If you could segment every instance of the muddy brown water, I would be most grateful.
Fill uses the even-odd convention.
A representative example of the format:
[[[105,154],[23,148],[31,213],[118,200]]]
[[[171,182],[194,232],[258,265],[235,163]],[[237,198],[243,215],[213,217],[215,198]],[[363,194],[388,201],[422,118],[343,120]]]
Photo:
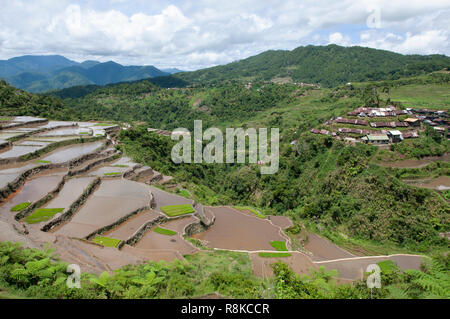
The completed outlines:
[[[82,194],[85,189],[94,181],[94,177],[84,177],[80,178],[72,178],[67,181],[66,182],[63,188],[58,195],[44,207],[51,208],[64,208],[65,210],[70,207],[72,203],[78,199]]]
[[[36,151],[45,147],[45,145],[37,146],[27,146],[13,145],[11,149],[7,151],[0,154],[0,158],[4,159],[9,158],[13,158],[32,153]]]
[[[166,192],[160,189],[153,186],[149,186],[154,196],[156,203],[156,210],[160,211],[162,206],[173,205],[189,204],[193,204],[193,200],[190,200],[184,197]],[[197,209],[195,210],[200,209],[200,205]]]
[[[71,127],[69,128],[65,128],[57,129],[37,134],[36,137],[45,137],[66,136],[75,136],[79,135],[83,132],[87,132],[88,134],[86,135],[91,135],[91,130],[84,128]]]
[[[315,264],[305,255],[299,252],[292,252],[290,257],[274,258],[266,258],[260,257],[258,253],[250,253],[249,255],[252,262],[252,268],[254,275],[265,278],[270,277],[274,275],[271,265],[277,262],[282,262],[287,264],[292,270],[298,274],[303,275],[310,275],[312,271],[311,270],[317,268]]]
[[[312,253],[311,259],[315,261],[331,260],[336,259],[356,257],[352,254],[339,247],[328,240],[316,234],[312,233],[308,233],[308,237],[307,241],[304,245],[304,248],[308,251]]]
[[[332,270],[334,269],[338,271],[341,278],[346,279],[354,280],[361,279],[368,266],[383,261],[387,260],[391,260],[396,263],[399,268],[403,270],[410,269],[414,269],[419,270],[422,263],[422,259],[420,256],[406,255],[397,255],[395,256],[365,257],[333,261],[315,262],[316,266],[324,266],[328,270]]]
[[[125,222],[118,227],[108,232],[103,235],[109,237],[122,240],[126,240],[136,233],[143,225],[155,219],[159,216],[161,216],[161,214],[157,212],[152,210],[148,210],[138,214]]]
[[[146,260],[151,260],[156,262],[163,261],[169,262],[173,261],[177,259],[182,261],[184,258],[180,253],[176,251],[163,249],[161,250],[156,250],[140,249],[129,245],[125,245],[121,250],[121,252],[125,252],[129,254],[134,256],[138,256]]]
[[[132,166],[128,167],[120,167],[106,166],[102,166],[100,167],[90,171],[89,174],[89,175],[102,177],[109,173],[118,173],[122,174],[131,169],[132,169]]]
[[[420,168],[424,167],[433,162],[439,161],[443,161],[446,162],[450,161],[450,153],[447,153],[443,155],[438,157],[428,157],[418,160],[411,159],[394,162],[383,162],[379,163],[379,165],[387,167],[398,168]]]
[[[293,222],[288,217],[284,216],[277,216],[271,215],[267,217],[274,225],[278,226],[283,229],[286,229],[292,226],[293,226]]]
[[[0,207],[1,212],[9,212],[11,208],[18,204],[25,202],[34,202],[42,198],[49,192],[56,188],[61,181],[64,173],[59,174],[55,175],[44,176],[32,179],[28,181],[16,192],[14,196],[5,201]]]
[[[193,237],[200,240],[208,242],[208,246],[212,248],[217,248],[235,250],[275,250],[270,244],[270,241],[285,241],[285,239],[281,234],[280,228],[273,225],[267,220],[260,219],[254,216],[251,216],[228,207],[208,207],[216,217],[214,225],[206,231],[195,235]]]
[[[49,161],[52,163],[63,163],[84,155],[88,154],[94,151],[103,145],[104,141],[96,141],[98,142],[89,143],[77,144],[66,147],[62,149],[59,149],[44,157],[40,160]]]
[[[165,223],[159,226],[156,226],[148,230],[138,243],[134,246],[139,249],[152,250],[156,250],[165,249],[177,251],[183,255],[187,254],[191,254],[197,251],[197,249],[183,239],[182,234],[184,228],[187,225],[196,221],[194,217],[185,218],[176,220]],[[177,234],[172,236],[165,235],[154,232],[155,227],[160,227],[165,229],[169,229],[177,232]]]
[[[448,176],[440,176],[440,177],[433,179],[411,180],[402,180],[409,185],[411,185],[424,188],[440,190],[449,190],[450,188],[450,177]]]
[[[138,209],[149,205],[150,197],[147,185],[141,184],[126,180],[121,179],[119,180],[105,180],[101,183],[99,188],[93,193],[87,201],[74,216],[71,221],[55,230],[55,233],[78,238],[84,238],[95,230],[112,224],[121,218],[129,214]]]

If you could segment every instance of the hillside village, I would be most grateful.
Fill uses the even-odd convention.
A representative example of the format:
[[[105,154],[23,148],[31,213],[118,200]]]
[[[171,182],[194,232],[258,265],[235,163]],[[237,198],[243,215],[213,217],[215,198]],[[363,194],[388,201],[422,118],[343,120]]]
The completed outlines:
[[[394,143],[398,143],[406,139],[419,137],[419,133],[425,130],[426,126],[430,126],[440,134],[450,138],[449,130],[450,124],[449,116],[446,111],[441,110],[421,109],[405,108],[404,110],[392,105],[390,106],[381,108],[359,107],[347,113],[347,117],[342,117],[332,118],[323,124],[327,128],[314,128],[310,130],[311,133],[316,134],[328,135],[341,140],[351,143],[361,142],[376,145],[385,145]],[[296,144],[295,140],[290,144]],[[385,119],[381,122],[379,119]]]

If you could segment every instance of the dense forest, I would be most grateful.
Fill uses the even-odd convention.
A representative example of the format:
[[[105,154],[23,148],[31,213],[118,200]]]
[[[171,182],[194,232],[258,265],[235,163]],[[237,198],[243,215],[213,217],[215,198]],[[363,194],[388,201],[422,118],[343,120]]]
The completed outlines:
[[[268,51],[252,57],[222,66],[214,67],[193,72],[180,73],[173,76],[191,83],[218,83],[225,80],[237,80],[245,82],[262,80],[271,81],[303,82],[317,84],[323,87],[332,87],[349,82],[358,82],[382,80],[390,80],[432,72],[450,67],[450,58],[443,55],[422,56],[418,55],[403,55],[387,51],[358,47],[344,47],[332,44],[327,46],[312,46],[300,47],[290,51]]]

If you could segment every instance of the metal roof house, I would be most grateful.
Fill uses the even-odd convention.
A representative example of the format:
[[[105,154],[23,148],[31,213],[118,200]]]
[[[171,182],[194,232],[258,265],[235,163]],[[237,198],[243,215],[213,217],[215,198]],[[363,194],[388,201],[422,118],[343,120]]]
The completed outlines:
[[[366,143],[377,144],[377,145],[382,144],[387,144],[391,141],[390,140],[387,134],[378,134],[376,135],[372,134],[368,134],[360,140]]]
[[[394,143],[401,142],[403,139],[402,132],[401,132],[397,130],[389,130],[387,134],[391,142]]]

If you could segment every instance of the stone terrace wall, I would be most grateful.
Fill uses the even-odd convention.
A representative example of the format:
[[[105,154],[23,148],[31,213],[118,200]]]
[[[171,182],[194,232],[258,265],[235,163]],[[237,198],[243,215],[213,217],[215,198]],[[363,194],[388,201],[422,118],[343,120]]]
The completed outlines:
[[[47,232],[53,228],[69,220],[88,199],[91,194],[97,189],[101,182],[101,178],[98,177],[87,187],[79,198],[70,206],[68,210],[57,218],[44,225],[40,230],[44,232]]]

